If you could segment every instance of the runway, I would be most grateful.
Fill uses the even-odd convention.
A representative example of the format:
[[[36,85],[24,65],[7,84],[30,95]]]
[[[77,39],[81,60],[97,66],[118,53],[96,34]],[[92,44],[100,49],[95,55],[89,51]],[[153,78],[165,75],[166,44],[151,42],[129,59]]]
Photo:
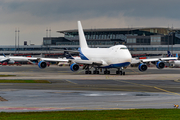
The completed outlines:
[[[150,108],[173,108],[173,104],[180,104],[180,83],[179,81],[180,77],[178,68],[167,68],[160,70],[154,67],[147,70],[147,72],[140,72],[135,68],[127,68],[125,76],[115,75],[115,70],[111,70],[111,75],[102,75],[104,74],[96,75],[85,75],[84,71],[74,72],[70,71],[69,66],[65,67],[51,66],[46,69],[40,69],[36,66],[0,66],[0,74],[15,75],[17,76],[13,77],[0,77],[0,79],[26,79],[47,80],[52,83],[0,83],[0,111],[16,112],[19,111],[35,111],[58,110],[91,110],[114,109],[127,109]]]

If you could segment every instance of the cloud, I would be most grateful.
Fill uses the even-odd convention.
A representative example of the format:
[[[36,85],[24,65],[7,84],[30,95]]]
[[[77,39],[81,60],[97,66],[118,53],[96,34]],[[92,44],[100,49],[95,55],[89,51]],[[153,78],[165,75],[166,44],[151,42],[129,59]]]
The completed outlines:
[[[149,1],[139,0],[114,0],[110,1],[106,0],[97,0],[99,1],[93,0],[89,1],[79,0],[74,1],[72,0],[50,0],[52,1],[44,0],[36,0],[38,1],[33,0],[29,1],[25,0],[4,0],[0,2],[1,13],[0,11],[0,16],[5,16],[3,20],[1,20],[5,23],[7,23],[11,21],[18,23],[32,24],[35,23],[42,24],[46,24],[51,21],[52,22],[63,20],[69,21],[73,19],[75,20],[80,19],[88,19],[100,17],[108,17],[117,18],[119,14],[124,14],[124,16],[129,17],[142,17],[146,18],[159,17],[176,19],[180,19],[177,11],[179,11],[180,9],[178,6],[180,2],[180,1],[176,0],[168,1],[170,0],[157,0],[159,1],[153,0]],[[11,17],[6,17],[9,16]],[[16,19],[11,19],[14,18]]]
[[[21,40],[30,40],[36,44],[41,44],[42,40],[45,35],[45,31],[47,27],[52,29],[52,36],[61,36],[55,31],[73,29],[77,29],[76,21],[81,20],[84,28],[106,28],[131,27],[156,27],[161,26],[165,27],[169,25],[169,26],[180,27],[179,23],[180,17],[179,13],[180,9],[179,7],[180,1],[176,0],[168,1],[170,0],[153,0],[149,1],[139,0],[97,0],[86,1],[84,0],[31,0],[0,0],[0,17],[1,15],[0,24],[0,39],[3,40],[0,44],[9,44],[13,43],[14,39],[14,30],[19,27],[21,31]]]

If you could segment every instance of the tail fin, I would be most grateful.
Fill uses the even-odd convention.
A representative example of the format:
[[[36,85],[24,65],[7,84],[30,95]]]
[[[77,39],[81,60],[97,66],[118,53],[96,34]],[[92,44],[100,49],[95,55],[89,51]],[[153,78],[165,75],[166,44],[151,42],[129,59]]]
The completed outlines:
[[[170,51],[167,51],[168,55],[168,57],[172,57],[172,55]]]
[[[74,59],[71,54],[67,51],[64,51],[64,56],[68,59]]]
[[[3,56],[6,57],[6,56],[3,52]]]
[[[81,23],[82,22],[78,21],[78,30],[79,36],[80,48],[88,48],[88,47],[84,34]]]
[[[177,52],[176,55],[177,59],[179,57]]]

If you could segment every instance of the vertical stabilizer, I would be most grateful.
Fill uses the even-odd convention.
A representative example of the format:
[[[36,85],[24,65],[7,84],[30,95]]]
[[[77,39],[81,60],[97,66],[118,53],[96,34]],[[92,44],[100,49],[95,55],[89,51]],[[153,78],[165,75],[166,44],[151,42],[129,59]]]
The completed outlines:
[[[86,40],[84,34],[81,23],[82,22],[78,21],[78,28],[79,38],[80,48],[88,48]]]
[[[167,51],[168,55],[168,57],[173,57],[170,51]]]
[[[176,53],[176,57],[179,58],[178,53]]]
[[[74,59],[71,54],[67,51],[64,51],[64,55],[66,58],[67,59]]]

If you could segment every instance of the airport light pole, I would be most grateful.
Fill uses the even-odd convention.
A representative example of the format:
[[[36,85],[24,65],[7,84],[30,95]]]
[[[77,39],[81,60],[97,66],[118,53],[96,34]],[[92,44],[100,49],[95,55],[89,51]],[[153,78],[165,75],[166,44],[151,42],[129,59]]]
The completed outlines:
[[[16,43],[17,33],[17,29],[15,29],[15,54],[16,52]]]
[[[172,26],[172,42],[171,46],[172,54],[173,56],[173,42],[174,44],[173,39],[173,34],[174,36],[173,31],[173,24]]]
[[[49,30],[49,36],[51,42],[51,27]],[[50,53],[50,44],[48,48],[49,50],[49,55]]]
[[[17,33],[18,31],[18,56],[19,54],[19,34],[20,30],[18,29]]]

